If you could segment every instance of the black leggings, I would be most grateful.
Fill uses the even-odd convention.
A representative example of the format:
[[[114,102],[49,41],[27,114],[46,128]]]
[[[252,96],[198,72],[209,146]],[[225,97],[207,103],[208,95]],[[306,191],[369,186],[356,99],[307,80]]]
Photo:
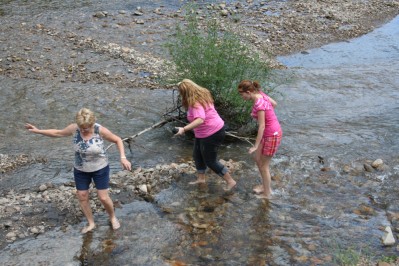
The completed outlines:
[[[198,173],[202,174],[206,172],[207,166],[220,176],[224,176],[228,171],[226,167],[220,163],[217,159],[217,152],[219,147],[222,143],[225,137],[225,129],[224,127],[212,135],[208,137],[204,138],[195,138],[195,141],[193,151],[193,157],[195,162],[196,168]]]

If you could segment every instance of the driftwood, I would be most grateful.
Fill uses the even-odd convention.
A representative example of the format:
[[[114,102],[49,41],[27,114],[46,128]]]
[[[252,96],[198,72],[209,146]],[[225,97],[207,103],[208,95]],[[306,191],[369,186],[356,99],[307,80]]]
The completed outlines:
[[[123,142],[128,142],[141,135],[153,129],[161,127],[166,124],[170,122],[175,121],[180,123],[183,125],[187,125],[187,123],[181,119],[185,116],[185,112],[182,110],[182,106],[180,98],[179,99],[178,97],[176,101],[176,95],[175,97],[176,90],[173,90],[173,103],[174,107],[172,108],[163,115],[164,118],[165,119],[154,124],[150,127],[145,129],[134,135],[122,139]],[[251,141],[249,140],[255,140],[251,138],[238,136],[229,131],[225,134],[230,137],[231,137],[247,142],[252,146],[253,145]],[[107,151],[111,146],[115,145],[115,143],[111,143],[106,149]]]
[[[174,117],[170,117],[154,124],[150,127],[143,130],[136,134],[129,137],[123,138],[122,141],[129,141],[153,129],[161,127],[167,123],[172,121],[176,119]],[[106,149],[107,151],[111,146],[115,145],[115,143],[111,143]]]
[[[254,140],[252,141],[256,140],[254,138],[250,138],[246,137],[238,136],[229,131],[226,131],[226,135],[240,140],[243,141],[247,142],[248,143],[252,146],[253,146],[253,143],[249,140]]]
[[[167,123],[171,122],[172,121],[178,121],[182,123],[183,124],[187,124],[180,120],[176,117],[169,117],[152,125],[152,126],[145,129],[129,137],[123,138],[122,141],[127,142],[151,130],[157,128],[161,127]],[[252,146],[253,145],[251,141],[249,141],[254,139],[250,139],[252,138],[238,136],[232,133],[227,131],[226,134],[227,136],[235,138],[248,143]],[[114,145],[115,145],[115,143],[111,143],[106,149],[107,150]]]

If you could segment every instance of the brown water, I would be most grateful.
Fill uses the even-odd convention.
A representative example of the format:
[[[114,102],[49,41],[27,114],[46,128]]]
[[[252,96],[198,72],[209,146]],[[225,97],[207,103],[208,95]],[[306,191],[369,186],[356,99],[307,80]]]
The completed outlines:
[[[387,212],[398,213],[399,131],[399,63],[399,18],[370,34],[349,42],[333,44],[301,54],[278,58],[295,72],[295,78],[288,84],[279,87],[277,114],[283,126],[284,138],[280,151],[273,161],[272,172],[277,179],[273,184],[277,199],[270,202],[257,200],[250,191],[259,180],[258,173],[247,151],[246,143],[227,143],[220,152],[220,158],[244,161],[244,168],[234,173],[239,188],[232,193],[224,193],[220,179],[212,175],[208,185],[200,187],[189,186],[192,175],[186,174],[157,196],[154,203],[136,201],[116,210],[124,225],[116,232],[110,231],[105,213],[96,217],[99,227],[91,235],[79,235],[81,224],[71,225],[65,233],[61,228],[11,244],[1,251],[0,264],[5,265],[165,265],[183,263],[190,265],[335,265],[334,256],[347,249],[366,250],[374,256],[398,254],[395,247],[382,248],[381,239],[383,226],[399,227],[396,221],[388,219]],[[47,182],[60,183],[71,180],[72,156],[69,139],[51,139],[29,134],[23,129],[24,122],[28,121],[44,128],[65,126],[73,120],[73,114],[84,105],[96,111],[99,122],[121,136],[130,136],[161,120],[161,116],[172,103],[172,91],[160,89],[151,90],[129,86],[129,80],[138,78],[143,72],[134,72],[137,65],[68,41],[68,32],[78,32],[81,39],[88,37],[129,47],[141,42],[141,53],[163,54],[159,50],[150,51],[160,34],[145,34],[135,27],[120,26],[123,21],[131,21],[131,15],[122,15],[120,10],[132,11],[138,6],[154,8],[164,4],[166,9],[175,9],[179,2],[153,2],[103,1],[47,1],[25,2],[1,2],[3,12],[0,36],[1,59],[0,92],[0,154],[34,154],[48,157],[48,164],[35,164],[0,177],[2,190],[27,188]],[[157,164],[177,162],[190,157],[192,141],[173,137],[167,126],[142,135],[136,139],[129,157],[135,166],[152,167]],[[380,158],[389,166],[386,171],[364,172],[363,162]],[[116,149],[110,149],[111,170],[119,170]],[[98,10],[105,10],[113,15],[100,22],[92,17]],[[40,23],[54,31],[41,33],[35,25]],[[154,24],[168,26],[171,20],[154,19]],[[88,69],[82,72],[68,71],[69,67]]]

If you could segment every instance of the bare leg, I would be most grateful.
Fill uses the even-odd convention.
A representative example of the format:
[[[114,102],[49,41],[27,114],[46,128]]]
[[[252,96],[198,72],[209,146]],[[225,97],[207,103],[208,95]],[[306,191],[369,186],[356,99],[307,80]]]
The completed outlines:
[[[227,172],[223,177],[224,180],[226,181],[227,185],[225,189],[227,191],[228,191],[235,187],[236,186],[236,182],[231,176],[229,172]]]
[[[256,187],[255,186],[254,191],[259,191],[257,197],[258,198],[262,198],[271,199],[272,197],[271,181],[270,168],[270,164],[272,157],[270,156],[265,156],[261,154],[261,149],[256,150],[255,160],[261,175],[262,179],[262,187],[263,188],[259,189],[261,187]]]
[[[119,228],[120,228],[120,224],[117,218],[116,218],[113,204],[112,200],[109,196],[108,190],[106,189],[102,190],[97,190],[98,196],[105,209],[109,216],[112,227],[115,230]]]
[[[86,218],[88,222],[88,226],[85,227],[80,231],[84,234],[94,229],[95,227],[95,225],[92,212],[90,205],[89,198],[89,191],[87,190],[78,190],[77,193],[77,195],[82,211]]]
[[[206,178],[205,174],[199,173],[197,175],[197,180],[190,182],[188,183],[192,185],[197,184],[205,183],[206,182]]]

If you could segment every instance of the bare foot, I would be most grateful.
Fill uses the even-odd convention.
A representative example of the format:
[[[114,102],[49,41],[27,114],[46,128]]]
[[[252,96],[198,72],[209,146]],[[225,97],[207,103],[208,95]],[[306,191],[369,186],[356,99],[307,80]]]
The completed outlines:
[[[255,194],[256,198],[261,199],[266,199],[271,200],[272,199],[272,195],[270,194],[271,195],[267,195],[263,193],[261,194],[256,195]]]
[[[256,194],[262,194],[264,191],[263,185],[258,185],[254,187],[253,190]]]
[[[236,183],[237,184],[235,180],[234,182],[232,182],[226,185],[227,186],[223,189],[226,191],[229,191],[236,187]]]
[[[115,219],[111,219],[111,225],[113,230],[116,230],[120,228],[120,223],[117,218],[113,218]]]
[[[206,180],[202,179],[198,179],[196,180],[188,183],[191,185],[200,184],[202,184],[206,182]]]
[[[89,224],[88,226],[84,227],[81,231],[82,234],[86,234],[86,233],[91,231],[96,227],[95,224],[91,224],[91,225]]]

